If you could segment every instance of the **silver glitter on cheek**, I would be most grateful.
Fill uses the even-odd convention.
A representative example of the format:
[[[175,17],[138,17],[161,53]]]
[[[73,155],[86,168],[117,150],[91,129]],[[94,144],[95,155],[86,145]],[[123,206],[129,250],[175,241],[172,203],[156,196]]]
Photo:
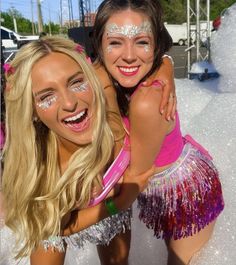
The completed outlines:
[[[83,92],[87,90],[88,90],[88,84],[89,84],[87,80],[86,82],[85,82],[78,86],[74,87],[71,88],[71,91],[74,92]]]
[[[41,102],[36,103],[37,106],[42,109],[45,110],[49,108],[56,102],[57,98],[57,96],[53,96],[55,97],[52,97],[48,99],[46,99]]]
[[[144,50],[145,52],[149,52],[150,50],[150,45],[148,44],[144,46]]]
[[[111,53],[112,51],[112,46],[110,44],[106,49],[107,53]]]
[[[136,36],[141,33],[145,33],[148,34],[152,33],[151,27],[151,23],[149,21],[145,21],[139,26],[131,24],[126,24],[122,26],[118,26],[118,25],[114,23],[110,24],[107,25],[107,35],[120,34],[130,39]]]

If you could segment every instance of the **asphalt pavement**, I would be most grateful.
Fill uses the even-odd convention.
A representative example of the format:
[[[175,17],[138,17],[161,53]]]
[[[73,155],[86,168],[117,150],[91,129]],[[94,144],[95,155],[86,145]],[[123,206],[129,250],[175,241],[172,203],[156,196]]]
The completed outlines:
[[[182,46],[174,45],[168,53],[173,58],[174,62],[174,70],[175,78],[187,78],[188,76],[188,69],[187,55],[187,51],[185,51],[187,48],[187,46]],[[192,65],[192,63],[196,61],[196,50],[194,47],[191,51],[191,60],[190,65]],[[200,51],[202,55],[206,54],[207,49],[203,47],[202,46]]]

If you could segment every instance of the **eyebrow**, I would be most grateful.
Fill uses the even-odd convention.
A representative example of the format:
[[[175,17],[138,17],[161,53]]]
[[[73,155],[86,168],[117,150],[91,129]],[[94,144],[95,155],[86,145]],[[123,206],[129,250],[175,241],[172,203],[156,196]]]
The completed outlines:
[[[49,87],[44,89],[43,89],[38,92],[37,92],[33,94],[35,97],[37,96],[53,90],[53,88]],[[67,79],[67,86],[71,81],[72,80],[78,75],[81,74],[83,74],[83,71],[80,70],[78,71]]]
[[[125,37],[119,35],[122,35],[120,34],[118,35],[120,36],[107,36],[107,40],[112,39],[121,39],[121,40]]]

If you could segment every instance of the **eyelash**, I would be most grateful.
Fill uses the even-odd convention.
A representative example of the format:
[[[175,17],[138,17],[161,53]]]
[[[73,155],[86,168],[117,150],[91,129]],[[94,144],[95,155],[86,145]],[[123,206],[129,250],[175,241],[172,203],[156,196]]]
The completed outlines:
[[[36,103],[38,107],[39,107],[44,110],[49,108],[52,104],[56,102],[57,98],[58,98],[57,95],[56,95],[49,93],[44,95],[43,95],[39,98],[39,102]],[[72,92],[82,92],[86,90],[87,90],[88,81],[83,82],[84,80],[82,77],[81,79],[73,80],[69,88]],[[74,85],[79,84],[76,86]]]
[[[48,109],[52,104],[56,102],[57,98],[57,96],[55,95],[46,95],[40,98],[40,102],[38,102],[36,103],[38,107],[39,107],[44,110]]]
[[[143,41],[145,40],[141,41],[138,41],[137,44],[142,45],[147,45],[151,44],[147,41]]]
[[[70,87],[70,90],[74,92],[82,92],[87,90],[88,82],[89,81],[81,82],[81,80],[79,85],[72,87]],[[75,82],[74,84],[79,83],[79,82]]]
[[[149,45],[150,44],[149,41],[141,40],[136,42],[138,43],[136,44],[141,45]],[[121,42],[115,41],[113,41],[108,44],[112,46],[121,45]]]
[[[113,41],[108,44],[110,45],[120,45],[121,43],[117,41]]]

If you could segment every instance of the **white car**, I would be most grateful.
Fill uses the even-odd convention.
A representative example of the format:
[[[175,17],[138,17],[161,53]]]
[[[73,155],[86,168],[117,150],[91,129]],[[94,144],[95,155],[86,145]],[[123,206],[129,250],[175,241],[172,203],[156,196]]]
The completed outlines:
[[[24,44],[28,42],[34,40],[36,40],[40,37],[36,35],[28,36],[22,36],[11,30],[2,26],[1,27],[1,43],[4,48],[8,49],[12,49],[19,48]]]

